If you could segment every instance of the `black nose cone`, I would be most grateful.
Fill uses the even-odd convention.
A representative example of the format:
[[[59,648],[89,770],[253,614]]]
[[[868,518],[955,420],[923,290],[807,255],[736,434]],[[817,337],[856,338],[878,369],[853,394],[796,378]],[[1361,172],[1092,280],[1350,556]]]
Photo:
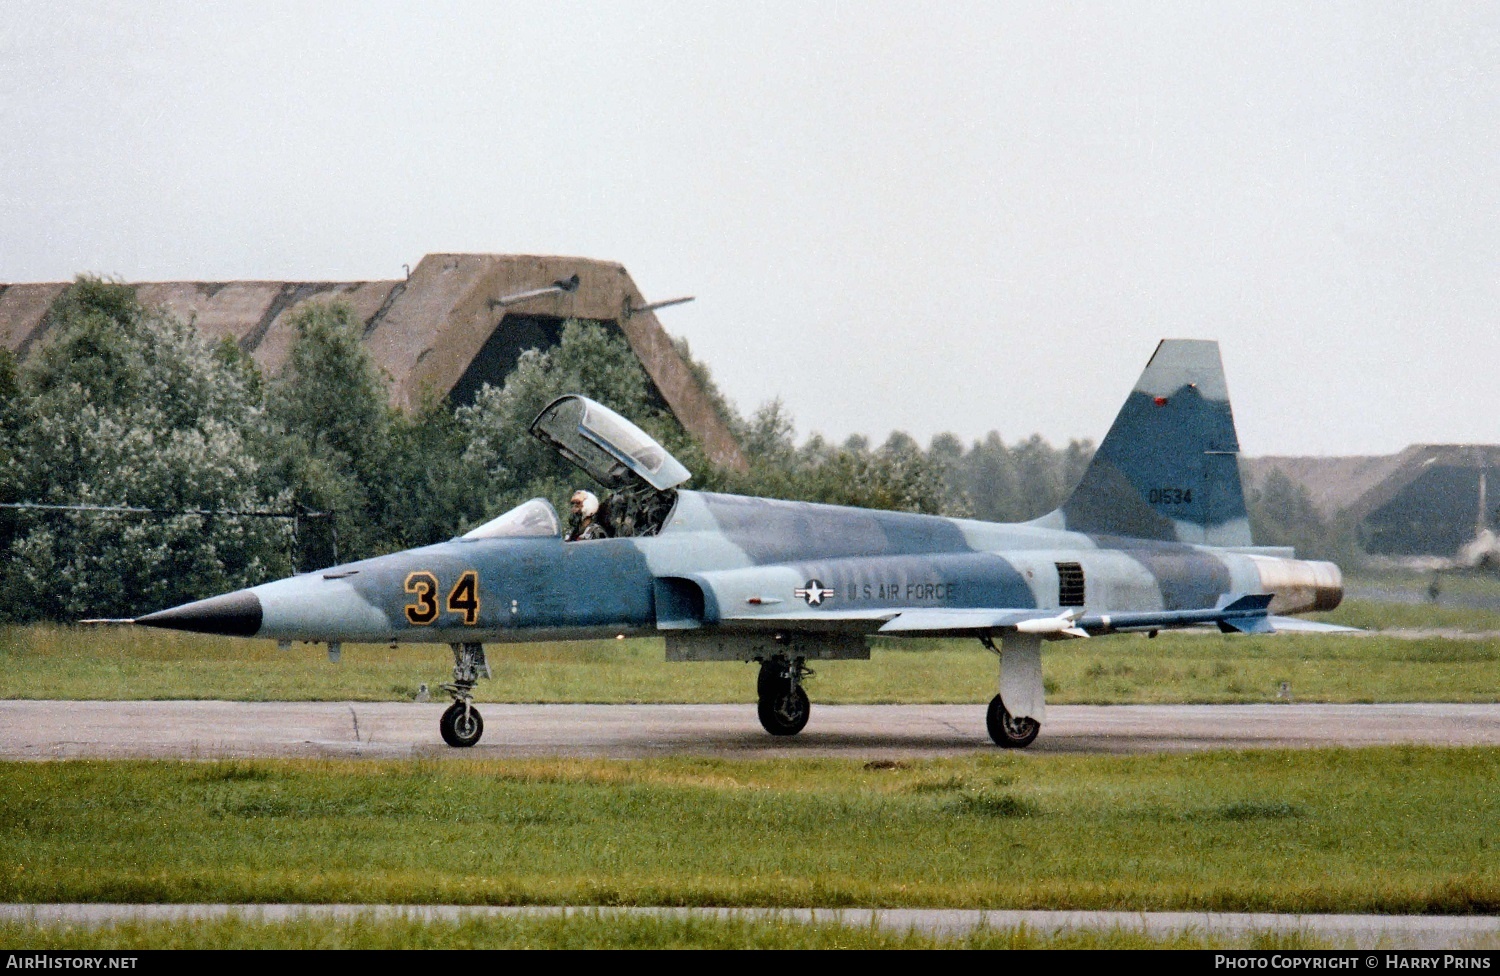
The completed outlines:
[[[221,635],[252,637],[259,631],[262,621],[262,606],[257,596],[246,589],[194,602],[138,618],[135,622],[142,625]]]

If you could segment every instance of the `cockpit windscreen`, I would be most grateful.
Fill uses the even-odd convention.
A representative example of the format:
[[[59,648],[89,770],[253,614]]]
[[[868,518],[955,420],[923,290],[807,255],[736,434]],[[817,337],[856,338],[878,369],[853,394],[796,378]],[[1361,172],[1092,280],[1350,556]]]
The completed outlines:
[[[540,537],[557,537],[561,535],[561,524],[554,508],[546,499],[534,498],[471,530],[463,535],[464,539]]]

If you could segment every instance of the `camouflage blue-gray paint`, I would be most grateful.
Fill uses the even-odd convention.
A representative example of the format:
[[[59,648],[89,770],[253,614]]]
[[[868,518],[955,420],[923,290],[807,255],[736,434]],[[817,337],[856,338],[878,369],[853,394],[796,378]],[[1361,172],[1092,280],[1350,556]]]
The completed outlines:
[[[972,551],[957,527],[949,520],[908,513],[888,512],[723,495],[702,495],[718,530],[757,564],[792,561],[814,557],[828,559]]]
[[[683,491],[658,536],[565,543],[558,537],[465,538],[282,580],[142,618],[141,623],[287,639],[338,641],[500,641],[612,635],[698,627],[769,631],[924,632],[963,632],[973,611],[1051,611],[1063,609],[1065,582],[1076,605],[1081,572],[1083,612],[1103,631],[1110,615],[1146,613],[1170,626],[1171,614],[1214,610],[1234,595],[1275,593],[1270,612],[1294,612],[1336,605],[1341,585],[1336,567],[1252,552],[1236,462],[1237,442],[1216,343],[1172,340],[1159,346],[1072,498],[1061,509],[1033,522],[1017,525]],[[479,606],[470,623],[453,588],[467,571],[477,573]],[[996,620],[1024,619],[1003,614],[974,617],[981,633]],[[435,589],[413,573],[430,573],[439,583]],[[422,603],[438,610],[426,624]]]
[[[1251,541],[1237,463],[1239,448],[1217,343],[1180,340],[1160,345],[1099,448],[1079,488],[1060,511],[1067,529],[1147,539],[1196,542],[1222,546],[1249,546]]]

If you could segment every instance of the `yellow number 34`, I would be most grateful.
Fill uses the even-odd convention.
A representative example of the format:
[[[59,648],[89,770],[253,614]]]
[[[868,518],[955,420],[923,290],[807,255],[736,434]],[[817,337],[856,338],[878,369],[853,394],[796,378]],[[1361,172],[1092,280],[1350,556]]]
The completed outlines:
[[[440,590],[440,584],[435,574],[426,570],[413,572],[407,575],[404,585],[405,592],[415,596],[415,600],[404,607],[406,619],[413,625],[428,625],[434,622],[439,614],[438,594]],[[449,612],[461,614],[464,626],[473,626],[477,623],[481,605],[479,592],[477,571],[470,569],[461,574],[447,596],[446,608]]]

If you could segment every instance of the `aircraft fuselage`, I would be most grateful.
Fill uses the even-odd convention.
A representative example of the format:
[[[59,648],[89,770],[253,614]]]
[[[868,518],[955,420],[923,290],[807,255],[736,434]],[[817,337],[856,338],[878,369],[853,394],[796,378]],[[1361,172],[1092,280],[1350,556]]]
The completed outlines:
[[[567,543],[558,538],[459,539],[263,584],[214,601],[238,598],[246,606],[225,632],[283,640],[452,643],[591,638],[658,632],[658,579],[696,579],[705,600],[697,621],[707,626],[752,627],[760,614],[816,629],[821,618],[867,610],[872,633],[886,610],[1002,607],[1146,612],[1210,609],[1226,594],[1276,592],[1272,613],[1291,613],[1337,606],[1341,586],[1336,566],[1182,543],[1094,536],[1028,524],[1006,524],[683,491],[660,536]],[[1082,594],[1064,592],[1073,565],[1083,581]],[[259,604],[259,620],[253,629],[248,595]]]

